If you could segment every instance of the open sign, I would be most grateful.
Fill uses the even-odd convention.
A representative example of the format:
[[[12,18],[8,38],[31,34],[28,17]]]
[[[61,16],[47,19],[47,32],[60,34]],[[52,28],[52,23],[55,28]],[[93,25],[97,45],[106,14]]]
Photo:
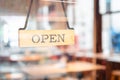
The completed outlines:
[[[19,46],[22,47],[32,47],[45,46],[60,45],[70,45],[74,44],[74,30],[19,30]]]

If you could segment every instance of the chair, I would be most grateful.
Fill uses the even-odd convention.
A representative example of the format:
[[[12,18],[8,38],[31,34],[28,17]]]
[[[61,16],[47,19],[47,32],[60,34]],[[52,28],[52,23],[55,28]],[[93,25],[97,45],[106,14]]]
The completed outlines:
[[[111,80],[115,80],[115,77],[118,77],[118,80],[120,80],[120,70],[114,70],[113,72],[112,70],[112,75]]]

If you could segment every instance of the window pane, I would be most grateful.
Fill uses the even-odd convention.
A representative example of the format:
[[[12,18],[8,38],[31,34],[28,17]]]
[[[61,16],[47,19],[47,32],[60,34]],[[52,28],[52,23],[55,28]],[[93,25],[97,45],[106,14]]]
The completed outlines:
[[[120,11],[120,4],[119,6],[120,0],[111,0],[111,11]]]
[[[106,0],[99,0],[99,8],[100,6],[99,12],[102,14],[106,12]]]
[[[110,35],[111,37],[110,32],[110,25],[111,27],[110,22],[110,15],[106,15],[102,16],[102,43],[103,53],[108,54],[110,53],[111,44],[110,46],[111,40],[111,39]]]
[[[56,29],[67,29],[67,25],[68,27],[67,23],[66,25],[67,19],[70,26],[70,27],[75,29],[75,33],[78,37],[79,39],[77,45],[79,45],[80,49],[84,49],[90,51],[94,50],[93,49],[93,0],[70,0],[64,1],[65,11],[64,13],[62,5],[60,2],[62,1],[56,1],[58,0],[53,1],[49,0],[50,1],[44,1],[38,0],[37,7],[35,5],[35,1],[33,4],[32,9],[30,15],[29,22],[28,20],[27,30],[35,30],[35,29],[39,30]],[[8,2],[8,4],[4,1],[0,1],[5,5],[1,5],[0,14],[1,14],[0,19],[4,21],[5,23],[5,24],[1,26],[1,37],[3,37],[2,41],[1,39],[1,44],[4,43],[3,46],[6,47],[19,47],[18,44],[18,29],[24,27],[25,22],[29,4],[31,2],[24,1],[22,2],[26,2],[19,7],[15,7],[17,3],[21,3],[20,2],[19,0],[17,2],[17,0],[14,2]],[[65,17],[65,12],[68,15],[66,16]],[[9,6],[13,4],[13,6],[12,7]],[[10,11],[9,12],[9,7],[10,7]],[[25,7],[27,8],[23,8],[23,6]],[[0,23],[3,24],[3,22]],[[2,10],[3,9],[5,10]]]
[[[38,79],[43,80],[43,78],[46,78],[46,71],[45,74],[39,73],[43,75],[28,76],[30,75],[29,73],[27,77],[26,78],[26,73],[22,73],[24,72],[23,70],[25,66],[26,70],[33,68],[36,70],[36,65],[38,69],[42,69],[44,68],[39,68],[44,65],[48,65],[51,67],[56,66],[53,68],[65,68],[68,61],[72,61],[76,58],[78,57],[79,59],[79,55],[82,55],[88,52],[89,53],[93,54],[93,15],[94,11],[93,2],[95,0],[63,0],[64,6],[61,4],[61,0],[33,0],[33,4],[31,10],[26,30],[62,30],[68,30],[68,25],[70,28],[74,28],[75,35],[75,43],[74,45],[54,46],[49,46],[39,47],[25,47],[23,48],[19,47],[19,40],[18,42],[19,36],[18,29],[24,27],[25,25],[26,17],[28,12],[29,6],[31,0],[0,0],[0,80],[10,80],[5,78],[9,77],[9,75],[7,76],[6,77],[5,73],[10,74],[11,79],[11,75],[16,78],[18,76],[14,76],[11,74],[15,74],[20,73],[20,79],[22,74],[23,75],[21,80],[27,79],[28,80],[34,80]],[[58,76],[59,78],[59,75],[54,75],[50,76],[53,79],[54,76],[56,80]],[[45,72],[47,68],[46,67],[43,71],[43,73],[45,69]],[[34,71],[36,72],[40,72],[42,71]],[[63,9],[64,7],[65,11]]]
[[[120,13],[116,13],[118,14],[114,14],[110,15],[112,16],[112,28],[111,32],[112,44],[113,52],[116,53],[120,53],[120,22],[119,24],[120,17]]]

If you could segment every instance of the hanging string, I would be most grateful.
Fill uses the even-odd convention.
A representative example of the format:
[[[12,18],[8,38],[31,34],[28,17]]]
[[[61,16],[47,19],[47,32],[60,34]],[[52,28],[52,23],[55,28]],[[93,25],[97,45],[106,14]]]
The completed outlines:
[[[33,1],[34,0],[31,0],[29,8],[26,19],[25,23],[24,28],[19,28],[19,30],[25,30],[27,26],[29,17],[30,14]],[[72,29],[74,28],[70,28],[68,21],[67,16],[65,9],[64,2],[65,1],[61,0],[61,4],[63,9],[64,14],[67,20],[66,22],[68,29]]]
[[[29,8],[26,19],[25,23],[24,28],[20,28],[19,30],[25,30],[27,26],[29,17],[30,14],[33,1],[34,0],[31,0],[29,7]]]
[[[66,11],[65,12],[64,0],[61,0],[61,4],[63,9],[64,14],[67,20],[66,22],[68,29],[72,29],[74,28],[70,28],[70,26],[68,22]]]

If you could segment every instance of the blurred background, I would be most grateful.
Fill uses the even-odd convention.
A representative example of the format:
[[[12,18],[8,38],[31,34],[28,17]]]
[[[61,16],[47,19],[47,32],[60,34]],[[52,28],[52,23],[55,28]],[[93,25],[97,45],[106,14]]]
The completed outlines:
[[[120,0],[33,0],[32,6],[27,26],[26,30],[63,30],[67,29],[67,21],[69,24],[70,28],[74,28],[75,34],[75,44],[73,45],[56,46],[36,47],[29,47],[23,48],[19,47],[18,42],[19,44],[18,37],[18,32],[19,28],[23,28],[25,24],[25,22],[29,8],[30,2],[32,0],[0,0],[0,80],[56,80],[110,80],[110,75],[112,76],[113,69],[119,71],[119,64],[120,60],[119,56],[120,50],[120,22],[119,24],[120,16]],[[96,67],[89,70],[88,70],[78,67],[78,70],[76,71],[63,70],[66,66],[67,64],[72,62],[77,62],[81,63],[84,62],[88,62],[95,65],[99,65],[103,68],[100,68]],[[55,68],[56,66],[62,69],[62,70],[57,71],[59,72],[53,74],[54,70],[50,68]],[[52,70],[52,73],[46,73],[45,69],[48,69],[48,71]],[[62,2],[64,3],[64,7],[62,6]],[[83,68],[87,68],[88,64],[84,66],[87,66]],[[117,64],[117,67],[112,66]],[[73,67],[74,70],[77,67]],[[62,9],[65,8],[65,11]],[[78,66],[82,66],[82,63],[81,65]],[[66,14],[67,16],[64,15]],[[53,67],[50,66],[52,65]],[[91,77],[92,74],[92,79]]]

